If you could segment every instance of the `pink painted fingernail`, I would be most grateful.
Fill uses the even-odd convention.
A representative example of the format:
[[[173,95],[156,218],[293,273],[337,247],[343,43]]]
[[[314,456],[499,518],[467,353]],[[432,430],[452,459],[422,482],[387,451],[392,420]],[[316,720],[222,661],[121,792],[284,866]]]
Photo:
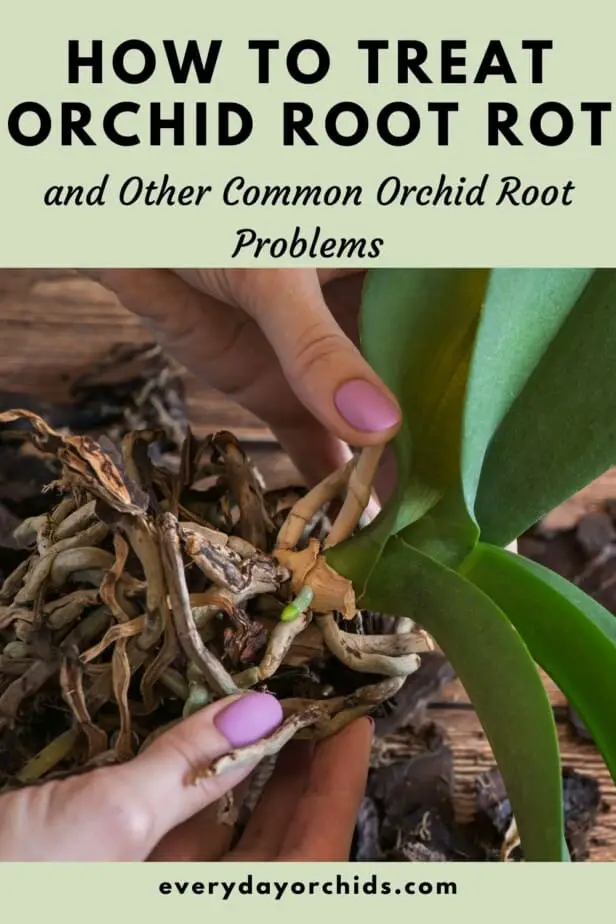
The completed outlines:
[[[343,384],[336,393],[334,399],[335,406],[343,418],[354,428],[363,432],[378,432],[387,430],[396,425],[400,422],[400,413],[396,405],[373,384],[364,380],[351,380]]]
[[[265,693],[248,693],[243,695],[219,713],[214,720],[214,725],[227,740],[232,747],[240,747],[253,743],[270,734],[281,724],[283,717],[282,707],[277,699],[273,695]]]

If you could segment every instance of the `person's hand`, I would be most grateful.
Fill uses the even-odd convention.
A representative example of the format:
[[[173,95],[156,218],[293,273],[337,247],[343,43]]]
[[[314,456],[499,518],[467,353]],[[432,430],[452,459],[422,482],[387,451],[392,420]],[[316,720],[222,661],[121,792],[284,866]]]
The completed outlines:
[[[144,318],[156,338],[189,370],[220,392],[227,394],[266,423],[309,483],[314,483],[349,460],[349,444],[356,447],[388,442],[399,426],[400,412],[396,400],[365,361],[357,347],[357,319],[364,273],[346,271],[298,269],[202,270],[92,270],[88,273],[114,292],[123,306]]]
[[[284,750],[238,845],[229,853],[231,828],[216,822],[216,800],[246,780],[255,764],[192,784],[193,771],[231,748],[251,743],[271,733],[283,719],[280,705],[272,695],[249,693],[206,708],[171,729],[130,762],[0,795],[0,861],[201,861],[221,859],[240,860],[302,860],[339,861],[348,859],[357,811],[364,792],[372,734],[370,720],[359,719],[338,734],[313,747],[309,742],[292,742]]]

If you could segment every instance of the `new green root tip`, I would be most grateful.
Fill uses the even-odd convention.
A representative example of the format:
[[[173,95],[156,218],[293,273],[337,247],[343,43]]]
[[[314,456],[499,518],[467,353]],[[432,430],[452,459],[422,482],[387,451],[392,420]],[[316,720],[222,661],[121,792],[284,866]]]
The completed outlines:
[[[294,600],[285,606],[280,616],[280,621],[285,622],[289,622],[294,621],[297,617],[308,609],[313,599],[313,591],[310,586],[304,585]]]
[[[209,705],[212,701],[212,696],[210,691],[204,686],[196,684],[191,684],[189,695],[185,702],[182,715],[186,718],[205,707]]]

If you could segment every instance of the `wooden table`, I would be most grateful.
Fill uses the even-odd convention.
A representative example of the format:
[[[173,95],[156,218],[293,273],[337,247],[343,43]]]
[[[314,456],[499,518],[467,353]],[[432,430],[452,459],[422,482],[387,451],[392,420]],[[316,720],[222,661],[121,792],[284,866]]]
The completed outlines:
[[[129,315],[112,296],[96,284],[67,271],[43,270],[0,271],[0,391],[12,391],[44,397],[51,401],[66,398],[70,383],[94,362],[103,358],[111,346],[121,343],[147,343],[149,338],[137,319]],[[279,450],[266,428],[254,417],[192,379],[188,379],[190,417],[195,431],[202,434],[219,429],[231,429],[241,439],[251,444],[251,452],[269,484],[274,487],[298,481],[299,477],[288,460]],[[454,752],[460,815],[463,819],[471,812],[474,783],[478,775],[493,765],[493,757],[480,724],[461,685],[456,682],[449,685],[438,708],[438,719],[445,727]],[[616,790],[600,757],[593,746],[579,741],[564,722],[558,722],[564,765],[596,777],[600,782],[607,811],[601,815],[591,842],[591,860],[616,861]],[[553,703],[562,707],[565,699],[546,677],[546,685]]]

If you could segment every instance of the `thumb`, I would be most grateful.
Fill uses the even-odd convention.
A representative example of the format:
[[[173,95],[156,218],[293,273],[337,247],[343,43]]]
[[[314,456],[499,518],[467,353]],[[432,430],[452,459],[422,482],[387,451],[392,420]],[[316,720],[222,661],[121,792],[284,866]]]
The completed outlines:
[[[225,276],[226,297],[235,302],[256,320],[275,352],[288,382],[301,402],[328,431],[351,445],[360,446],[387,442],[399,427],[401,416],[397,402],[337,323],[325,302],[317,272],[309,269],[275,270],[226,271]],[[195,273],[181,274],[195,285]]]
[[[0,860],[37,860],[134,861],[146,859],[163,836],[232,789],[253,771],[255,763],[194,784],[194,772],[230,749],[255,742],[271,733],[282,722],[282,709],[277,699],[270,694],[248,693],[223,700],[195,714],[164,734],[137,758],[123,765],[101,768],[89,773],[0,796]]]

